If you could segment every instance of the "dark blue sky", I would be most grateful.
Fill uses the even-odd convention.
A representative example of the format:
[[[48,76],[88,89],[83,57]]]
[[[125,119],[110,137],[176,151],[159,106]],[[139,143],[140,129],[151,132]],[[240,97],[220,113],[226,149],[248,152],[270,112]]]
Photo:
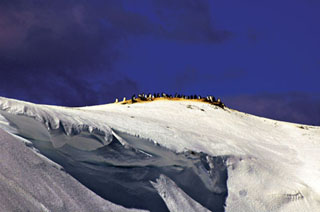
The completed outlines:
[[[216,1],[204,0],[141,0],[137,1],[103,0],[0,0],[0,95],[40,103],[76,106],[99,104],[112,102],[116,97],[120,98],[141,92],[159,92],[212,95],[222,98],[226,105],[239,110],[276,119],[320,125],[320,88],[319,84],[320,72],[320,2],[316,0],[273,0],[265,1],[243,0]]]

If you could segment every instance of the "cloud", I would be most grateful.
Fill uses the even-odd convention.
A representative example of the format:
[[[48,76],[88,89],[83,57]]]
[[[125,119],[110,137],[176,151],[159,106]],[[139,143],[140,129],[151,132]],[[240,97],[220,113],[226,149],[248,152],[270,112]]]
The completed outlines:
[[[292,93],[272,94],[246,95],[242,95],[233,97],[226,97],[223,99],[225,103],[228,107],[236,109],[240,111],[245,112],[256,115],[274,119],[279,120],[312,125],[320,125],[320,96],[304,93],[290,92]]]
[[[7,96],[20,97],[31,101],[46,102],[51,99],[66,105],[74,104],[80,100],[86,105],[90,99],[87,97],[94,91],[87,86],[91,86],[85,79],[90,77],[94,78],[98,76],[107,77],[112,70],[113,61],[117,58],[117,51],[113,50],[116,35],[111,30],[101,26],[101,25],[90,11],[84,9],[84,5],[71,1],[63,4],[52,1],[45,2],[36,0],[32,1],[19,1],[15,0],[11,2],[6,1],[0,3],[0,12],[4,17],[1,22],[0,51],[1,85],[2,94]]]
[[[198,1],[200,0],[178,0],[174,1],[166,0],[157,0],[153,2],[155,2],[156,12],[162,22],[161,26],[164,34],[168,37],[173,39],[185,41],[190,42],[199,42],[220,43],[231,38],[233,35],[233,33],[227,30],[223,30],[217,29],[214,26],[212,14],[210,11],[210,2],[207,0]]]
[[[106,99],[99,96],[107,95],[113,99],[121,95],[136,93],[139,88],[138,84],[124,75],[115,74],[114,64],[121,59],[122,53],[118,45],[122,41],[131,36],[152,36],[163,39],[171,39],[192,42],[220,42],[228,38],[227,33],[214,29],[211,22],[210,12],[206,7],[209,1],[178,1],[174,3],[167,1],[157,1],[147,9],[159,11],[156,15],[160,22],[155,21],[146,14],[129,9],[124,2],[119,0],[101,1],[70,0],[66,1],[59,0],[55,1],[35,0],[26,1],[20,0],[1,0],[0,5],[0,68],[1,72],[0,85],[0,95],[28,100],[43,103],[53,103],[67,105],[101,104]],[[171,13],[168,18],[164,13]]]

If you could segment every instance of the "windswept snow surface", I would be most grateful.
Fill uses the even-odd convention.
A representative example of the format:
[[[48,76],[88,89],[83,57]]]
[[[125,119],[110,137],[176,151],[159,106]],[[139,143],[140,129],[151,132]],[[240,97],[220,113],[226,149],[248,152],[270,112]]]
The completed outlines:
[[[35,211],[43,212],[56,211],[102,211],[106,212],[115,211],[139,211],[137,210],[129,210],[101,198],[75,180],[69,175],[62,171],[60,166],[51,162],[37,154],[25,145],[23,144],[23,140],[11,135],[0,128],[0,211]]]
[[[206,103],[186,101],[157,101],[130,105],[112,104],[79,108],[69,108],[34,104],[0,97],[0,127],[7,133],[16,135],[15,139],[3,139],[7,143],[17,143],[19,136],[28,142],[25,152],[41,158],[49,167],[78,185],[77,180],[84,185],[83,189],[89,189],[107,201],[129,208],[145,209],[152,211],[195,211],[279,211],[320,211],[320,128],[316,127],[283,122],[253,116],[226,108],[224,109]],[[20,194],[18,190],[7,186],[7,190],[0,190],[0,197],[9,196],[23,207],[24,202],[19,201]],[[43,200],[46,192],[37,192],[43,196],[36,201],[31,199],[28,203],[35,207],[46,206]],[[51,180],[60,187],[62,193],[70,190],[69,185],[55,179]],[[38,169],[39,177],[44,183],[48,180],[44,174],[47,170]],[[0,172],[4,176],[3,166],[10,166],[10,160],[1,161]],[[56,168],[50,160],[62,166],[68,174]],[[30,194],[37,191],[26,186],[24,192]],[[45,186],[39,182],[38,189],[51,188],[51,184]],[[79,198],[88,199],[83,192],[78,192]],[[19,185],[17,181],[10,181],[10,186]],[[29,166],[16,167],[21,172]],[[65,201],[72,197],[67,195],[60,198]],[[41,153],[35,153],[33,149],[38,149]],[[14,152],[17,144],[9,151]],[[9,150],[1,149],[1,153]],[[97,203],[94,207],[102,207]],[[69,211],[77,211],[70,207]],[[18,156],[13,160],[20,160]],[[79,209],[86,211],[85,207]],[[20,174],[21,179],[25,176]]]
[[[209,212],[209,210],[208,210],[192,199],[187,195],[171,180],[165,176],[164,175],[160,175],[159,180],[158,178],[156,182],[151,182],[152,184],[157,190],[166,203],[170,211],[190,211],[205,212]]]

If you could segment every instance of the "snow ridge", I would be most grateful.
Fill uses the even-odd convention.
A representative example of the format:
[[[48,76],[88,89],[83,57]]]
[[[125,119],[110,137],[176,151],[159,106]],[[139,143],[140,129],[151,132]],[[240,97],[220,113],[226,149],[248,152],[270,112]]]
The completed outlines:
[[[44,105],[40,107],[35,104],[14,100],[10,100],[0,97],[0,114],[6,118],[10,123],[18,128],[21,136],[37,140],[50,140],[55,147],[60,147],[67,143],[74,145],[79,148],[91,150],[107,145],[112,141],[112,133],[111,129],[108,125],[100,124],[96,121],[93,121],[86,119],[80,117],[76,110],[69,109],[69,108],[53,106],[46,106]],[[83,138],[76,143],[72,137],[78,135]],[[60,138],[64,136],[64,139]],[[62,119],[58,117],[63,117]]]

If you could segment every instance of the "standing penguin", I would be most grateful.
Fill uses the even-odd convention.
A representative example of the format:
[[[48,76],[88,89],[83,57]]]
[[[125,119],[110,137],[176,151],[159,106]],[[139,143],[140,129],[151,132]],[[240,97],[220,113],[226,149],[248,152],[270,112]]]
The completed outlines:
[[[136,99],[135,93],[131,98],[132,103],[137,102]]]
[[[144,94],[139,94],[138,96],[140,100],[144,100]]]

